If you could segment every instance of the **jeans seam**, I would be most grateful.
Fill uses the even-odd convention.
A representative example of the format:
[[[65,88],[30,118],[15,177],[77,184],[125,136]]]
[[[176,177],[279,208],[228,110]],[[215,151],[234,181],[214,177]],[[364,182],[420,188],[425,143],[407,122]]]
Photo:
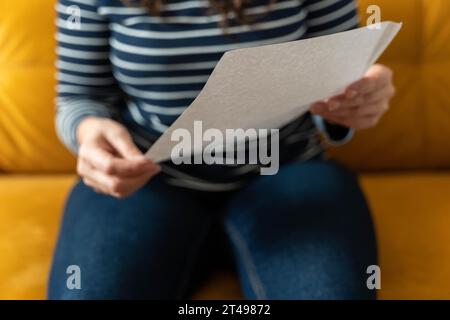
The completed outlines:
[[[228,222],[225,225],[231,237],[231,240],[234,244],[242,259],[245,271],[246,272],[252,289],[255,295],[258,300],[263,300],[267,299],[267,295],[265,289],[259,276],[250,251],[247,244],[242,235],[232,223]]]

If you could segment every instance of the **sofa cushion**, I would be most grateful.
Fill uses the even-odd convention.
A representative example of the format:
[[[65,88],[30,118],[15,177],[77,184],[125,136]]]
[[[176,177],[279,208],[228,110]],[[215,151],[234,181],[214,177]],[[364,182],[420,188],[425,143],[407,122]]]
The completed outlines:
[[[384,299],[450,299],[450,245],[450,233],[448,229],[450,222],[450,172],[435,172],[433,173],[408,173],[363,175],[361,181],[371,206],[375,222],[379,248],[382,284],[380,297]]]
[[[54,63],[55,53],[54,0],[15,0],[15,1],[0,1],[0,156],[0,171],[15,172],[63,172],[74,171],[74,159],[59,142],[55,134],[54,125],[55,73]]]
[[[53,249],[56,237],[64,201],[68,191],[75,180],[74,175],[27,175],[23,176],[13,175],[0,175],[0,284],[0,299],[40,299],[45,298],[46,281]]]
[[[379,245],[382,287],[379,298],[386,299],[450,299],[448,287],[450,280],[450,234],[447,229],[450,222],[450,173],[424,173],[409,174],[363,175],[361,180],[374,214]],[[54,246],[64,200],[76,177],[70,175],[43,176],[0,176],[0,262],[0,299],[44,299],[48,271]],[[236,277],[229,273],[214,273],[193,298],[200,299],[231,299],[241,297]]]

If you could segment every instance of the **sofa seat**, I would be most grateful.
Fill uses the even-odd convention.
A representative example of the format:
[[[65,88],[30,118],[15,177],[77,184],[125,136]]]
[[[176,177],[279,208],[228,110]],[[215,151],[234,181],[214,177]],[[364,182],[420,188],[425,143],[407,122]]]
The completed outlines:
[[[379,296],[383,299],[450,299],[450,245],[450,233],[448,229],[450,222],[450,172],[424,173],[366,174],[361,176],[361,181],[373,210],[379,242],[382,279],[382,288]],[[0,265],[0,299],[45,299],[46,279],[65,197],[76,179],[75,175],[0,175]],[[193,297],[197,299],[237,299],[241,297],[235,275],[225,272],[215,272]]]

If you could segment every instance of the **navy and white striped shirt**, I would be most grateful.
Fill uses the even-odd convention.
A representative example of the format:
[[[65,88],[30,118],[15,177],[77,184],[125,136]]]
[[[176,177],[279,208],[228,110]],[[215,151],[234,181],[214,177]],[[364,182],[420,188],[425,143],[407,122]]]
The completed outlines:
[[[125,6],[121,0],[59,0],[57,6],[58,46],[57,131],[62,141],[73,151],[77,152],[76,127],[87,116],[109,117],[121,121],[130,131],[138,145],[143,149],[148,148],[191,103],[202,89],[212,71],[224,52],[233,49],[278,43],[349,30],[359,26],[355,0],[280,0],[269,6],[269,0],[255,0],[245,8],[246,14],[256,19],[252,25],[239,25],[231,12],[228,17],[228,26],[225,30],[218,24],[224,17],[219,13],[210,13],[209,0],[167,0],[158,16],[152,16],[144,8]],[[294,151],[296,158],[304,160],[316,156],[323,151],[312,117],[308,114],[282,129],[280,149],[288,152],[291,159]],[[213,183],[207,178],[187,174],[168,166],[165,172],[174,176],[173,183],[188,179],[194,188],[205,189],[232,189],[236,181],[217,181]],[[80,28],[73,28],[73,13],[80,9],[81,17]],[[235,172],[247,172],[251,169],[235,168],[234,180],[241,175]]]

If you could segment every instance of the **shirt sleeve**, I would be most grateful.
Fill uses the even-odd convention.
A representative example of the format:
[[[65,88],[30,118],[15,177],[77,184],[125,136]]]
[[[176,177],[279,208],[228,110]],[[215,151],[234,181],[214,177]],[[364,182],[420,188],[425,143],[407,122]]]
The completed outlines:
[[[305,7],[308,14],[306,23],[308,30],[306,36],[308,38],[326,35],[350,30],[359,27],[359,19],[356,0],[305,0]],[[321,116],[313,116],[313,120],[318,128],[324,135],[331,144],[336,145],[344,144],[351,140],[354,134],[354,129],[332,124],[326,121]]]
[[[78,143],[76,135],[77,127],[82,120],[90,116],[113,118],[118,114],[119,102],[121,98],[120,90],[113,76],[111,64],[109,60],[109,22],[102,16],[98,14],[96,0],[59,0],[56,6],[57,16],[57,53],[58,57],[57,66],[57,78],[58,82],[56,104],[56,130],[62,142],[75,154],[78,150]]]

